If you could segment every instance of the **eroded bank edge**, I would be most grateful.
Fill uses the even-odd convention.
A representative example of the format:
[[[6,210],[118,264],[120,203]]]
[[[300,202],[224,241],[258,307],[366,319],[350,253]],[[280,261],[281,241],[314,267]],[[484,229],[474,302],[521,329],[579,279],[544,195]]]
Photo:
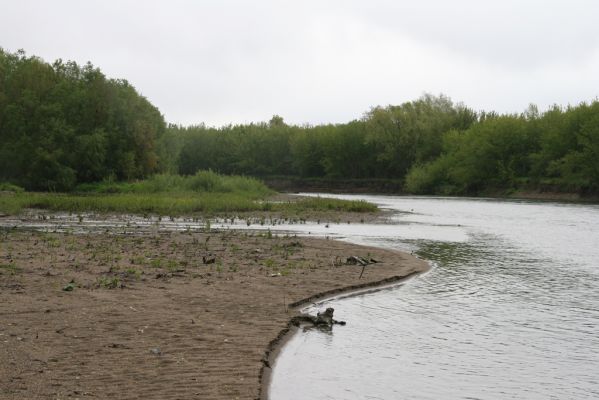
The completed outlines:
[[[364,289],[383,289],[389,286],[393,286],[406,281],[414,277],[427,272],[431,269],[431,264],[427,262],[428,268],[417,271],[412,271],[405,275],[396,275],[381,280],[352,285],[321,292],[295,302],[288,305],[294,311],[309,304],[314,305],[319,302],[333,298],[340,295],[347,297],[363,294]],[[272,373],[272,366],[277,357],[287,341],[291,339],[300,326],[298,315],[290,318],[286,325],[278,334],[267,346],[263,355],[262,364],[259,375],[259,391],[257,400],[268,400],[269,390]]]

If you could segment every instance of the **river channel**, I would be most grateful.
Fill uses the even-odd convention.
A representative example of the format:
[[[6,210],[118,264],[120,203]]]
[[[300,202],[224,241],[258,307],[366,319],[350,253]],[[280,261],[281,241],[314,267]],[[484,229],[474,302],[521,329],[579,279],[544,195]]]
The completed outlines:
[[[272,400],[295,399],[598,399],[599,392],[599,206],[542,202],[442,198],[371,196],[334,196],[368,200],[392,211],[390,224],[382,226],[337,224],[295,227],[313,233],[326,234],[352,242],[413,252],[435,264],[433,270],[399,287],[317,305],[311,311],[333,305],[337,318],[348,321],[346,326],[336,326],[330,334],[314,330],[298,333],[286,344],[275,363],[269,393]]]
[[[347,326],[337,326],[329,333],[313,330],[298,333],[288,341],[274,364],[269,394],[271,400],[308,399],[599,399],[599,205],[486,199],[335,195],[342,198],[368,200],[389,211],[388,224],[370,224],[334,222],[284,224],[280,222],[214,221],[211,227],[222,229],[264,229],[330,237],[351,242],[412,252],[432,262],[434,269],[397,287],[315,305],[308,311],[313,313],[328,306],[334,306],[336,318],[347,321]],[[172,218],[52,214],[36,218],[4,217],[1,226],[20,226],[50,231],[116,231],[123,233],[163,230],[207,229],[207,222],[188,218]]]

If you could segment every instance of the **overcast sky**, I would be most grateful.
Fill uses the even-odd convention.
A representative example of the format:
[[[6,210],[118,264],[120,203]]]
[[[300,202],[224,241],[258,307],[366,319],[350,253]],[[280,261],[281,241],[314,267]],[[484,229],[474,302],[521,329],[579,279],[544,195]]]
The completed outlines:
[[[501,112],[522,112],[531,102],[543,109],[553,104],[567,105],[596,99],[599,90],[599,0],[527,0],[408,0],[317,1],[257,0],[249,1],[221,0],[116,1],[102,0],[0,0],[0,47],[11,52],[21,48],[50,62],[58,58],[84,63],[90,61],[109,77],[126,79],[159,108],[169,122],[184,124],[205,123],[209,125],[269,120],[273,114],[280,114],[289,124],[344,122],[360,117],[373,106],[395,104],[416,99],[424,93],[444,94],[477,110],[495,110]]]

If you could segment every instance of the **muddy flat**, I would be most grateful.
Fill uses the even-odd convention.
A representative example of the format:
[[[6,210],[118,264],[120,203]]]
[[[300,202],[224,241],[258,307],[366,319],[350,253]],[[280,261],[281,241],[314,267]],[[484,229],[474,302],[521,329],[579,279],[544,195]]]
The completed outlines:
[[[4,230],[0,234],[0,399],[61,399],[65,398],[166,399],[253,399],[259,396],[264,354],[269,344],[297,313],[288,305],[322,292],[409,274],[427,269],[427,263],[405,254],[328,240],[243,232],[161,232],[121,235],[109,233],[97,234],[46,233],[20,230]],[[382,262],[367,266],[360,280],[361,266],[344,263],[348,256],[372,258]],[[349,324],[338,329],[351,329],[351,316],[337,315]]]

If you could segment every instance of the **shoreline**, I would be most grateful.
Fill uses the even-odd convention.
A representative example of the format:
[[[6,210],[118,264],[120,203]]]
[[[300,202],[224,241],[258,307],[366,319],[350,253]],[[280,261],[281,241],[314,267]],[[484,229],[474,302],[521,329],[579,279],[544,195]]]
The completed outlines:
[[[267,373],[264,368],[265,353],[276,357],[276,346],[289,331],[290,320],[299,313],[294,307],[320,298],[363,288],[395,283],[401,278],[430,269],[428,263],[406,253],[356,245],[334,240],[240,231],[185,232],[147,231],[124,234],[116,228],[104,233],[51,233],[17,229],[0,232],[0,362],[0,398],[9,400],[22,398],[35,399],[94,396],[99,397],[163,399],[187,398],[220,399],[255,399],[268,393],[263,388]],[[338,262],[351,255],[363,256],[367,253],[383,263],[367,266],[362,279],[358,279],[361,268]],[[215,263],[203,264],[202,260],[208,253],[215,257]],[[74,289],[68,290],[69,282],[73,282]]]
[[[335,299],[340,295],[347,297],[358,296],[363,294],[400,286],[411,279],[427,272],[431,269],[429,264],[429,268],[421,271],[415,271],[403,276],[394,276],[377,281],[354,285],[343,288],[335,289],[322,292],[288,305],[298,313],[300,309],[308,306]],[[263,359],[267,362],[261,368],[259,380],[260,384],[259,400],[269,400],[269,389],[272,382],[272,372],[276,365],[276,360],[288,341],[298,334],[301,327],[294,322],[292,317],[288,322],[286,327],[282,329],[279,333],[268,345],[265,351]]]

